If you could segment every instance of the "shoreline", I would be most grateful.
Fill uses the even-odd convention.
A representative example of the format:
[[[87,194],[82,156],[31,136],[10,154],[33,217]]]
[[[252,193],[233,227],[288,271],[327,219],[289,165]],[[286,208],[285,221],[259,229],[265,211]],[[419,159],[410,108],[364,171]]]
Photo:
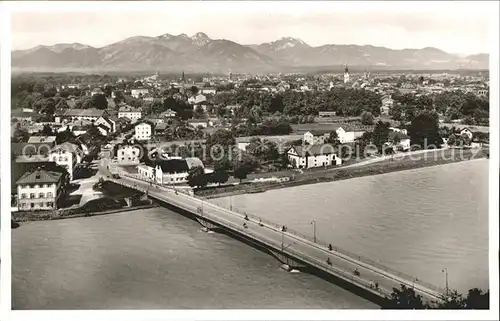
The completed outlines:
[[[325,183],[369,176],[374,176],[382,174],[443,165],[481,159],[486,159],[485,153],[482,149],[475,157],[470,151],[468,151],[471,157],[462,159],[458,158],[447,159],[446,157],[442,159],[435,159],[431,154],[430,159],[412,160],[407,156],[400,160],[384,160],[376,163],[346,168],[341,167],[332,171],[324,172],[316,172],[302,176],[295,177],[295,179],[285,182],[271,182],[248,185],[239,185],[228,187],[223,190],[212,189],[199,191],[195,193],[198,196],[208,199],[225,197],[244,194],[258,193],[270,190],[280,189],[320,183]]]
[[[117,209],[107,210],[98,212],[86,213],[79,213],[62,216],[52,216],[48,213],[45,215],[38,213],[29,213],[23,212],[23,214],[15,214],[18,212],[12,212],[12,218],[13,222],[19,223],[41,221],[45,221],[60,220],[77,218],[86,217],[99,216],[127,212],[137,210],[159,207],[159,205],[155,204],[148,204],[150,205],[145,205],[129,207]]]

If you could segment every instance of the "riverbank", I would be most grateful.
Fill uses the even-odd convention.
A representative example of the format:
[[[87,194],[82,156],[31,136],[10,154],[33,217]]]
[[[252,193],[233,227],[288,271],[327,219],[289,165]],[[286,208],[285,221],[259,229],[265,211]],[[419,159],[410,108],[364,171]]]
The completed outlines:
[[[147,204],[149,205],[144,205],[128,207],[124,208],[107,210],[97,212],[85,213],[79,213],[65,214],[61,211],[54,211],[32,212],[12,212],[12,218],[13,222],[43,221],[52,220],[57,220],[75,218],[83,217],[98,216],[119,213],[152,208],[158,207],[158,204]]]
[[[243,194],[264,192],[268,190],[278,189],[310,184],[320,183],[343,180],[354,178],[388,173],[447,164],[476,159],[486,158],[488,150],[484,149],[479,150],[467,149],[463,150],[453,149],[430,151],[416,155],[396,155],[392,158],[377,162],[359,166],[353,166],[305,173],[296,175],[286,182],[268,182],[228,186],[199,190],[195,192],[196,195],[204,197],[208,199]]]

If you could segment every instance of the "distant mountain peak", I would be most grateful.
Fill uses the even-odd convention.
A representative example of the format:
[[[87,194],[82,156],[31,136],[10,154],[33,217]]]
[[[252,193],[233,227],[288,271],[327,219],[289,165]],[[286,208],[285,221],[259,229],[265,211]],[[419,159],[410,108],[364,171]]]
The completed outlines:
[[[202,32],[199,32],[197,33],[191,37],[191,41],[192,40],[194,44],[199,45],[199,46],[204,45],[213,40],[206,35],[206,34]]]
[[[278,40],[274,42],[287,42],[295,44],[304,45],[308,45],[305,42],[298,38],[288,37],[283,37]]]
[[[158,38],[164,39],[166,40],[174,38],[175,36],[171,34],[167,33],[162,35],[161,34]]]
[[[271,47],[273,51],[280,51],[296,47],[308,47],[310,46],[300,39],[291,37],[283,37],[277,40],[266,44],[261,44]]]

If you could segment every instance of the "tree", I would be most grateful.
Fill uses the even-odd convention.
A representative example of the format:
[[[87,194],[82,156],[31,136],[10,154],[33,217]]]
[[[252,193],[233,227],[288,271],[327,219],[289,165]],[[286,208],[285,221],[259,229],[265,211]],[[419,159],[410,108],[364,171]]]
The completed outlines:
[[[415,293],[415,291],[411,288],[406,287],[405,285],[401,285],[401,289],[394,288],[390,298],[385,301],[385,307],[389,309],[425,309],[426,307],[423,301],[421,296]]]
[[[489,309],[490,304],[489,303],[489,292],[488,290],[485,294],[481,289],[475,288],[468,290],[468,294],[466,299],[465,300],[465,305],[467,309]]]
[[[108,105],[108,102],[105,95],[101,94],[96,94],[92,96],[91,100],[93,107],[102,110],[106,109]]]
[[[75,108],[80,109],[89,109],[93,107],[93,105],[91,99],[87,97],[82,98],[75,102]]]
[[[205,175],[204,170],[201,166],[199,166],[190,169],[187,178],[189,186],[194,187],[203,187],[207,185],[208,183],[207,175]]]
[[[192,93],[192,94],[196,96],[198,94],[199,90],[199,89],[198,87],[193,85],[193,87],[192,85],[190,89]]]
[[[228,155],[223,155],[225,156],[219,159],[215,160],[214,161],[214,167],[215,171],[225,171],[230,170],[232,166],[230,160],[228,159]]]
[[[69,130],[69,128],[66,128],[66,130],[59,132],[56,133],[56,142],[57,144],[61,144],[67,142],[72,142],[75,140],[75,136],[72,131]]]
[[[412,145],[417,145],[423,148],[434,146],[439,148],[442,144],[442,140],[439,134],[438,118],[436,114],[422,113],[414,118],[411,122],[410,126],[409,131],[410,140]]]
[[[464,309],[465,307],[466,301],[462,296],[462,295],[455,290],[453,290],[443,296],[442,300],[436,303],[435,304],[435,308],[440,309]]]
[[[374,117],[372,113],[371,112],[363,111],[361,114],[361,123],[365,125],[372,125],[374,122]]]
[[[376,146],[379,151],[379,153],[382,149],[383,145],[387,142],[388,142],[390,129],[389,128],[389,123],[384,123],[386,122],[379,121],[375,126],[372,137],[374,145]]]
[[[47,124],[45,126],[44,124],[42,131],[41,129],[41,134],[44,136],[53,136],[54,134],[54,133],[51,127]]]
[[[336,131],[332,131],[330,134],[330,135],[326,141],[326,143],[333,145],[331,146],[336,146],[340,145],[340,141],[338,137],[338,135]]]
[[[236,165],[233,172],[233,176],[241,181],[240,182],[241,184],[242,180],[246,178],[249,173],[251,173],[252,170],[250,166],[242,162],[241,162],[237,164]]]
[[[215,172],[211,173],[209,180],[214,183],[221,184],[227,182],[229,178],[229,174],[225,171],[213,171]]]

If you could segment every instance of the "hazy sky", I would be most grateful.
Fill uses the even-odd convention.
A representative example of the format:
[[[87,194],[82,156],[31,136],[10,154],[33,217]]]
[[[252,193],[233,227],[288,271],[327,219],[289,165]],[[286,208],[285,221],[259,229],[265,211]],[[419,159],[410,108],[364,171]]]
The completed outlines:
[[[429,1],[408,3],[328,3],[272,2],[252,3],[248,2],[238,3],[197,2],[167,3],[114,4],[96,4],[89,10],[90,2],[86,7],[60,6],[39,7],[44,12],[12,12],[12,50],[27,49],[41,44],[48,45],[77,42],[99,47],[136,35],[157,36],[165,33],[176,34],[185,33],[190,36],[200,30],[213,39],[228,39],[243,44],[252,44],[272,41],[285,36],[297,37],[314,46],[326,44],[351,44],[383,46],[395,49],[434,47],[453,53],[471,54],[490,51],[489,19],[492,8],[490,3],[433,3]]]

